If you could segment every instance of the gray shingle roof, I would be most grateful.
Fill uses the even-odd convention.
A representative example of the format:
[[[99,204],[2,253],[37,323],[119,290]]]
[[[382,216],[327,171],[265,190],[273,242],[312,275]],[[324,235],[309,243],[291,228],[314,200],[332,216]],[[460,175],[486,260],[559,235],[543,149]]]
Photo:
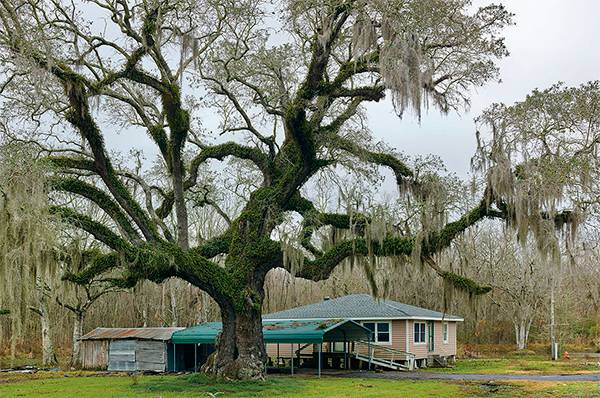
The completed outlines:
[[[263,319],[345,319],[362,320],[379,318],[396,319],[438,319],[462,321],[463,319],[460,317],[439,312],[394,301],[374,298],[367,294],[355,294],[327,300],[316,303],[269,314],[263,315]]]

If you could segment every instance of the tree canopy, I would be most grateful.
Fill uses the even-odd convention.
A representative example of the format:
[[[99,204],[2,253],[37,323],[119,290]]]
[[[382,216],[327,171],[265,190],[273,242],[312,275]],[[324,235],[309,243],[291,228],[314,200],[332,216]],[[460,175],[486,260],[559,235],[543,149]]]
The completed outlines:
[[[473,207],[458,215],[446,207],[449,191],[435,171],[376,142],[367,127],[363,105],[390,97],[399,116],[409,109],[419,115],[430,105],[444,112],[468,107],[470,90],[498,77],[497,60],[507,55],[501,34],[504,27],[512,23],[512,14],[498,4],[473,9],[468,0],[389,1],[313,0],[265,2],[240,0],[62,1],[0,0],[0,59],[3,65],[4,134],[14,140],[34,141],[55,167],[52,213],[94,237],[105,248],[83,270],[68,275],[69,280],[84,284],[107,272],[114,286],[131,287],[142,280],[161,281],[176,276],[207,292],[219,305],[224,326],[216,354],[206,370],[235,379],[263,377],[265,354],[260,331],[265,274],[275,267],[293,268],[296,276],[316,281],[326,279],[338,265],[356,258],[411,258],[432,266],[450,285],[479,295],[491,289],[437,265],[434,258],[467,228],[486,218],[518,220],[518,225],[534,226],[522,213],[561,225],[574,219],[574,214],[549,205],[550,193],[527,201],[523,211],[516,181],[533,181],[529,165],[544,160],[540,144],[531,149],[531,160],[521,147],[512,151],[511,135],[522,141],[520,122],[536,123],[515,107],[493,106],[480,120],[497,132],[491,141],[481,140],[481,150],[475,161],[489,177]],[[328,206],[316,206],[309,188],[312,180],[331,185],[331,176],[343,169],[359,174],[364,167],[384,167],[394,174],[401,200],[418,210],[411,229],[402,229],[352,205],[343,212],[330,212]],[[204,176],[215,160],[227,160],[246,177],[242,208],[234,214],[223,212]],[[141,171],[108,148],[116,128],[122,128],[131,139],[143,129],[160,154],[152,173]],[[190,213],[193,206],[213,206],[228,226],[209,240],[190,235]],[[86,199],[109,217],[101,220],[78,212],[68,201],[73,196]],[[292,242],[282,240],[282,224],[291,213],[302,219],[298,234]],[[323,230],[333,231],[333,239],[321,239]],[[558,132],[579,128],[579,124],[562,127]],[[525,103],[535,103],[535,92]]]

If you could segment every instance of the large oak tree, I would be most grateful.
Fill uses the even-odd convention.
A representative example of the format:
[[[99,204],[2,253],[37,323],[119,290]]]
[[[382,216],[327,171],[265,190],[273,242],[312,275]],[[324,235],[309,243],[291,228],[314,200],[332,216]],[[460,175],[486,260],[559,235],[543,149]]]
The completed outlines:
[[[269,3],[241,0],[48,0],[0,0],[0,38],[6,136],[22,139],[25,131],[49,156],[56,168],[53,190],[90,200],[112,220],[102,223],[71,208],[67,201],[58,201],[51,211],[104,244],[105,250],[84,269],[67,277],[82,284],[109,272],[115,286],[130,287],[142,280],[160,281],[178,276],[208,293],[220,306],[223,327],[215,355],[206,368],[217,375],[242,379],[263,377],[266,357],[262,336],[261,313],[265,275],[275,267],[293,268],[296,276],[316,281],[326,279],[338,265],[352,258],[381,257],[415,258],[431,266],[450,284],[474,294],[486,293],[489,288],[437,266],[433,256],[448,247],[457,235],[484,218],[512,218],[511,201],[497,194],[495,180],[481,190],[481,197],[473,208],[449,222],[438,179],[414,171],[412,162],[372,140],[364,125],[363,104],[390,97],[398,114],[410,109],[420,117],[424,104],[446,112],[468,106],[469,90],[497,77],[496,60],[508,54],[500,34],[513,16],[501,6],[490,5],[475,10],[467,0],[392,1],[292,0]],[[393,173],[401,197],[419,205],[419,229],[380,228],[374,215],[350,211],[337,214],[318,210],[306,189],[317,174],[355,169],[358,163],[387,168]],[[232,217],[222,213],[229,226],[218,236],[205,240],[190,235],[190,204],[217,206],[198,177],[215,160],[238,159],[237,166],[260,175],[260,183],[251,189],[241,210]],[[106,148],[106,137],[114,137],[114,130],[123,128],[132,141],[140,129],[147,133],[160,155],[160,178],[137,174]],[[301,218],[301,229],[295,245],[284,243],[278,230],[291,212]],[[343,231],[334,242],[324,242],[317,234],[325,229]],[[481,146],[486,166],[498,160]],[[210,129],[202,124],[218,119],[218,126]],[[545,219],[559,216],[547,212]],[[237,137],[226,142],[221,136]]]

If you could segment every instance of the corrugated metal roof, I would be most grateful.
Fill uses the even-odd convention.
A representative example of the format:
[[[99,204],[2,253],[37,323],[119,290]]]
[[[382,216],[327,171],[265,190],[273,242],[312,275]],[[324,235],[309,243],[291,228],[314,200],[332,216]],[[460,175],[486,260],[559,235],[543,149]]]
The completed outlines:
[[[149,327],[145,328],[96,328],[82,337],[81,340],[103,340],[107,339],[111,340],[124,339],[158,340],[163,341],[170,340],[173,333],[185,329],[182,327]]]
[[[377,299],[367,294],[355,294],[327,300],[317,303],[294,308],[282,311],[264,315],[263,319],[327,319],[338,318],[358,320],[374,319],[378,318],[393,319],[431,319],[463,321],[464,320],[460,317],[389,300]]]
[[[371,333],[370,330],[351,320],[329,319],[330,320],[310,321],[297,320],[283,321],[263,321],[263,336],[265,343],[320,343],[324,341],[344,341],[344,337],[347,341],[358,340],[368,340]],[[222,322],[209,322],[176,332],[171,336],[174,344],[214,344],[222,328]]]

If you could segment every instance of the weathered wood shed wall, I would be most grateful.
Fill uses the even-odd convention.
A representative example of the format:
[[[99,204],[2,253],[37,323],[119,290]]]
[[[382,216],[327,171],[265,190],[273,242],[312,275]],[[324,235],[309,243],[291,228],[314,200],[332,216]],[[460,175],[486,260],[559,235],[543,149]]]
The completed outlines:
[[[81,342],[81,352],[80,350],[82,368],[86,369],[106,369],[108,365],[108,354],[109,340],[85,340]]]

